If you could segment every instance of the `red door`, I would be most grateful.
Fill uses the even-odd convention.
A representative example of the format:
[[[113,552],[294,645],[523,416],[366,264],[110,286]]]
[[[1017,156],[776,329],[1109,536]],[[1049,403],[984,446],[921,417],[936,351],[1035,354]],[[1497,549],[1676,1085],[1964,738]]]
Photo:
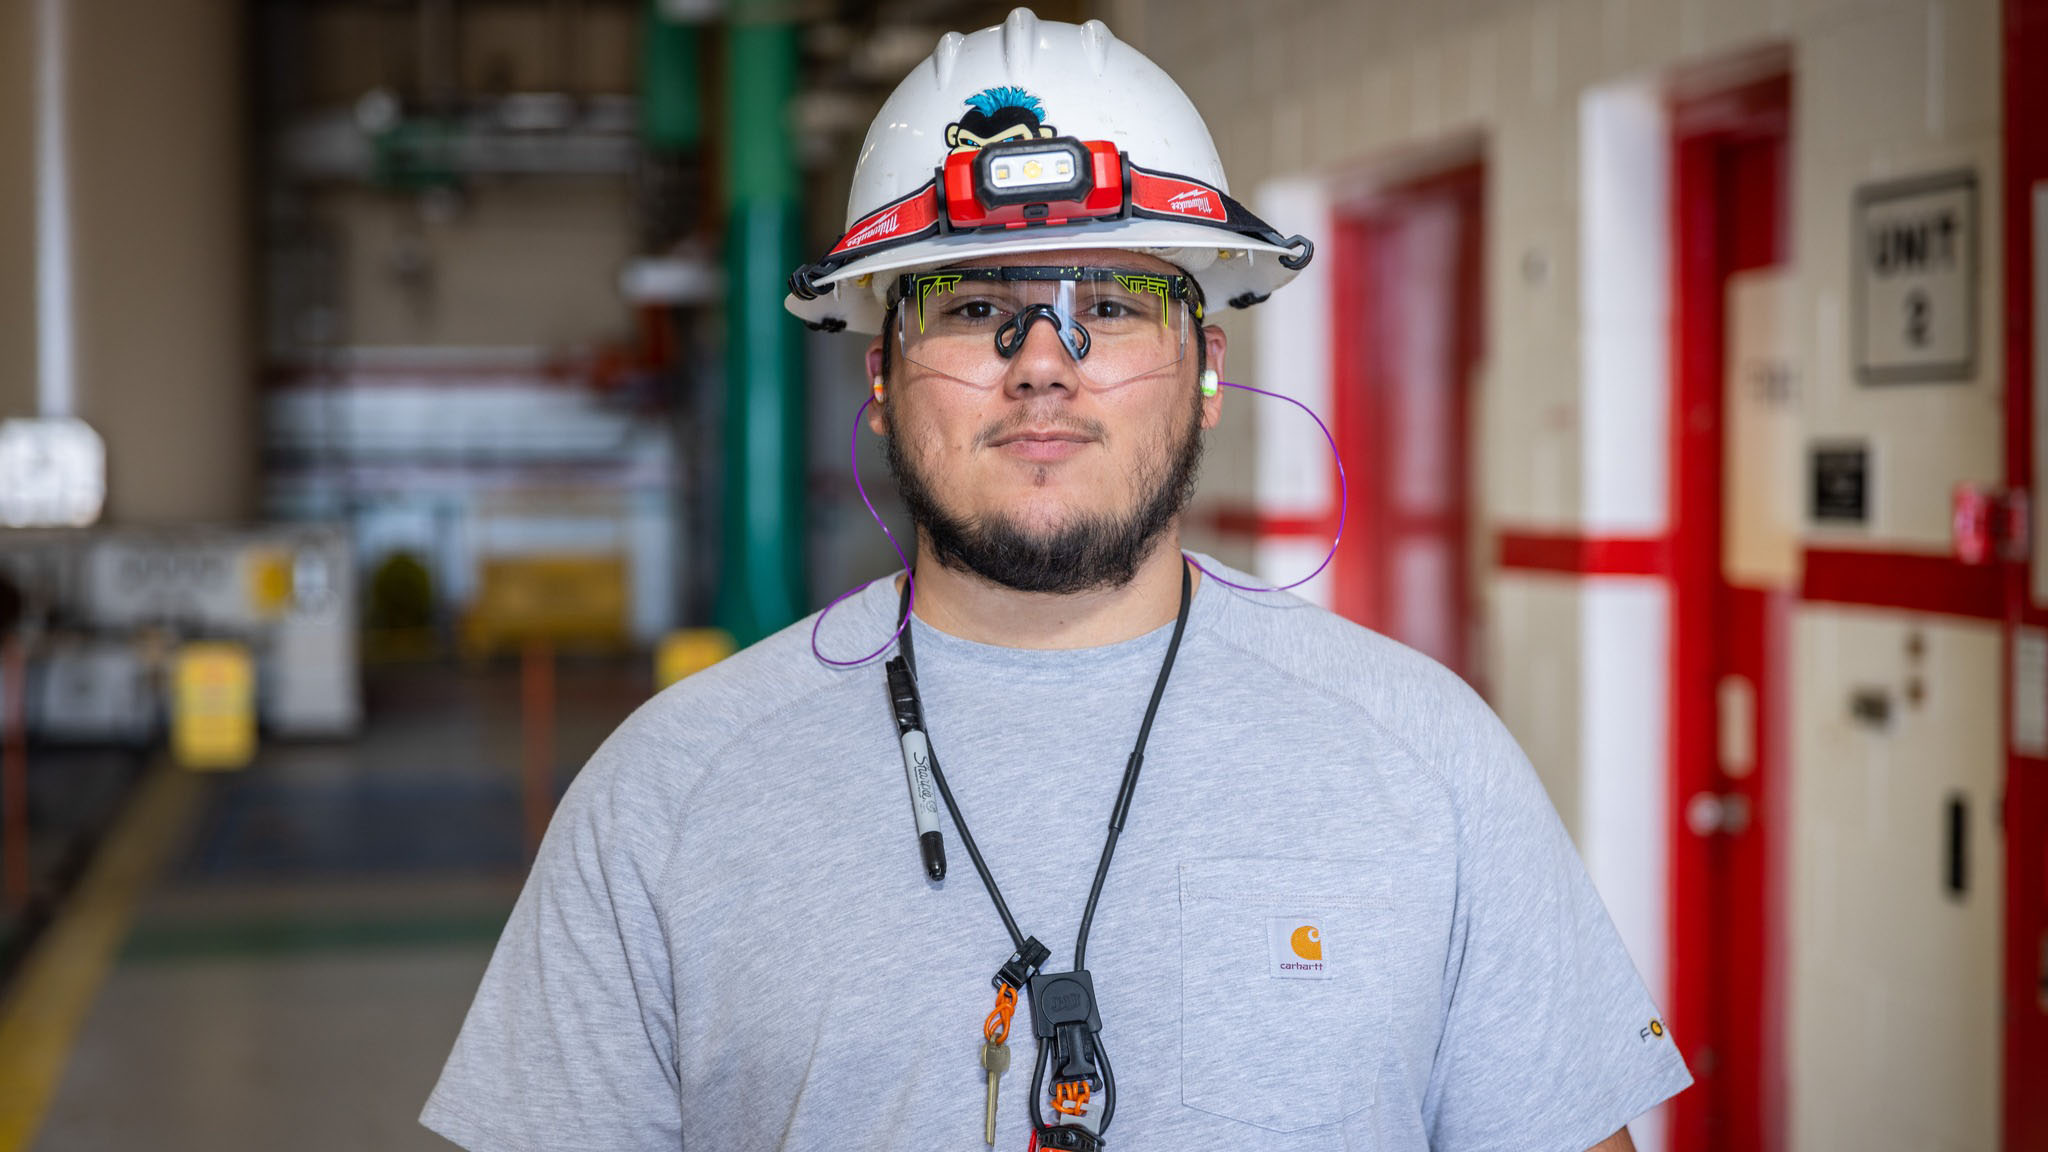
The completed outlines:
[[[1673,447],[1672,881],[1671,1024],[1697,1084],[1673,1104],[1671,1146],[1677,1152],[1775,1150],[1783,1147],[1783,1080],[1779,1044],[1779,985],[1772,954],[1781,917],[1773,841],[1786,747],[1787,640],[1793,587],[1730,583],[1724,553],[1724,484],[1729,478],[1725,421],[1732,292],[1787,262],[1789,82],[1781,77],[1674,106],[1674,364]]]
[[[1482,169],[1476,165],[1385,191],[1336,212],[1334,429],[1349,469],[1350,519],[1335,562],[1333,607],[1341,614],[1418,649],[1475,682],[1469,503],[1468,402],[1481,348]]]
[[[2048,55],[2048,0],[2005,0],[2004,192],[2006,317],[2007,483],[2013,489],[2044,498],[2035,476],[2035,406],[2047,401],[2048,364],[2041,363],[2048,344],[2048,302],[2040,299],[2048,284],[2048,142],[2048,70],[2039,65]],[[2020,754],[2009,737],[2004,819],[2006,857],[2005,908],[2003,1141],[2006,1152],[2048,1152],[2048,758]],[[2048,630],[2048,599],[2036,595],[2028,562],[2006,566],[2007,674],[2012,677],[2020,664],[2013,646],[2021,628]],[[2032,550],[2036,565],[2045,552],[2038,528]],[[2007,683],[2006,709],[2014,707],[2015,685]],[[2008,710],[2006,732],[2014,732],[2013,717]]]

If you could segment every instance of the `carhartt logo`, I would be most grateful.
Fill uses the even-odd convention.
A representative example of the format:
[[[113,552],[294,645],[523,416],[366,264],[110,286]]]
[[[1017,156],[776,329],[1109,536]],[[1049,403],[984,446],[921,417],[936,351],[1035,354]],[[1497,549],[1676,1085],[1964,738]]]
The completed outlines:
[[[1295,930],[1290,936],[1290,945],[1297,956],[1309,960],[1322,960],[1322,953],[1319,930],[1313,925],[1303,925]]]
[[[1326,952],[1324,925],[1319,917],[1280,917],[1269,919],[1269,977],[1290,979],[1330,979],[1333,974]]]

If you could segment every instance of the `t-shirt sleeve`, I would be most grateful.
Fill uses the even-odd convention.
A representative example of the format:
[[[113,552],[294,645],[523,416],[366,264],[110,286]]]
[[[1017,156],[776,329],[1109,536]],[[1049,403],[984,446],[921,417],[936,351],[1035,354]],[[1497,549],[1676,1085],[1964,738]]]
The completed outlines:
[[[420,1118],[423,1124],[472,1152],[680,1149],[672,980],[667,943],[652,899],[664,859],[658,823],[628,806],[646,806],[649,797],[624,784],[638,750],[633,732],[624,728],[601,748],[570,788],[551,824],[442,1074]]]
[[[1536,774],[1504,728],[1488,712],[1475,758],[1451,777],[1452,792],[1459,809],[1459,865],[1446,982],[1446,1024],[1424,1102],[1434,1152],[1583,1152],[1692,1082],[1687,1070]]]

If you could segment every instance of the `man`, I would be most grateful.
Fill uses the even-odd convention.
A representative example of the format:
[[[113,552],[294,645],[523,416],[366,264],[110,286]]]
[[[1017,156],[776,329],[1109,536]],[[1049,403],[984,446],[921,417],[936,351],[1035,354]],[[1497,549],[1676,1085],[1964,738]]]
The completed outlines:
[[[1221,566],[1179,551],[1179,526],[1206,430],[1221,419],[1225,335],[1201,320],[1212,301],[1246,308],[1280,288],[1311,253],[1230,201],[1206,129],[1173,82],[1100,26],[1041,23],[1019,10],[1000,28],[945,39],[884,107],[863,151],[844,239],[793,279],[792,310],[816,325],[871,332],[872,415],[918,526],[915,573],[873,583],[821,622],[796,625],[655,698],[606,741],[565,798],[423,1121],[470,1149],[962,1149],[994,1144],[1076,1149],[1629,1149],[1625,1123],[1690,1082],[1531,768],[1492,714],[1456,677],[1406,649]]]

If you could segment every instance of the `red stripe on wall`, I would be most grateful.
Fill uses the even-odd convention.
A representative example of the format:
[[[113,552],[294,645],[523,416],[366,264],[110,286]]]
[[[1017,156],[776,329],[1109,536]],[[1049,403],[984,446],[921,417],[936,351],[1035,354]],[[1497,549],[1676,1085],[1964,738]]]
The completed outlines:
[[[1950,554],[1809,548],[1804,554],[1803,600],[1992,619],[2003,618],[2003,590],[1996,567],[1965,565]],[[1583,575],[1669,576],[1670,544],[1664,537],[1596,537],[1525,532],[1501,532],[1497,539],[1497,564],[1502,570]],[[1251,537],[1327,536],[1333,525],[1320,518],[1275,516],[1244,507],[1220,507],[1206,517],[1209,528],[1221,534]]]
[[[1584,537],[1575,535],[1504,532],[1498,536],[1498,565],[1504,569],[1588,575],[1666,575],[1669,570],[1669,545],[1663,537]]]
[[[2003,591],[1999,570],[1994,565],[1970,566],[1947,554],[1882,551],[1810,550],[1805,551],[1803,600],[1881,607],[1995,620],[2003,617]]]
[[[1200,518],[1210,530],[1222,535],[1246,537],[1305,536],[1329,537],[1335,530],[1335,517],[1282,516],[1266,513],[1255,507],[1224,505],[1211,510]]]

